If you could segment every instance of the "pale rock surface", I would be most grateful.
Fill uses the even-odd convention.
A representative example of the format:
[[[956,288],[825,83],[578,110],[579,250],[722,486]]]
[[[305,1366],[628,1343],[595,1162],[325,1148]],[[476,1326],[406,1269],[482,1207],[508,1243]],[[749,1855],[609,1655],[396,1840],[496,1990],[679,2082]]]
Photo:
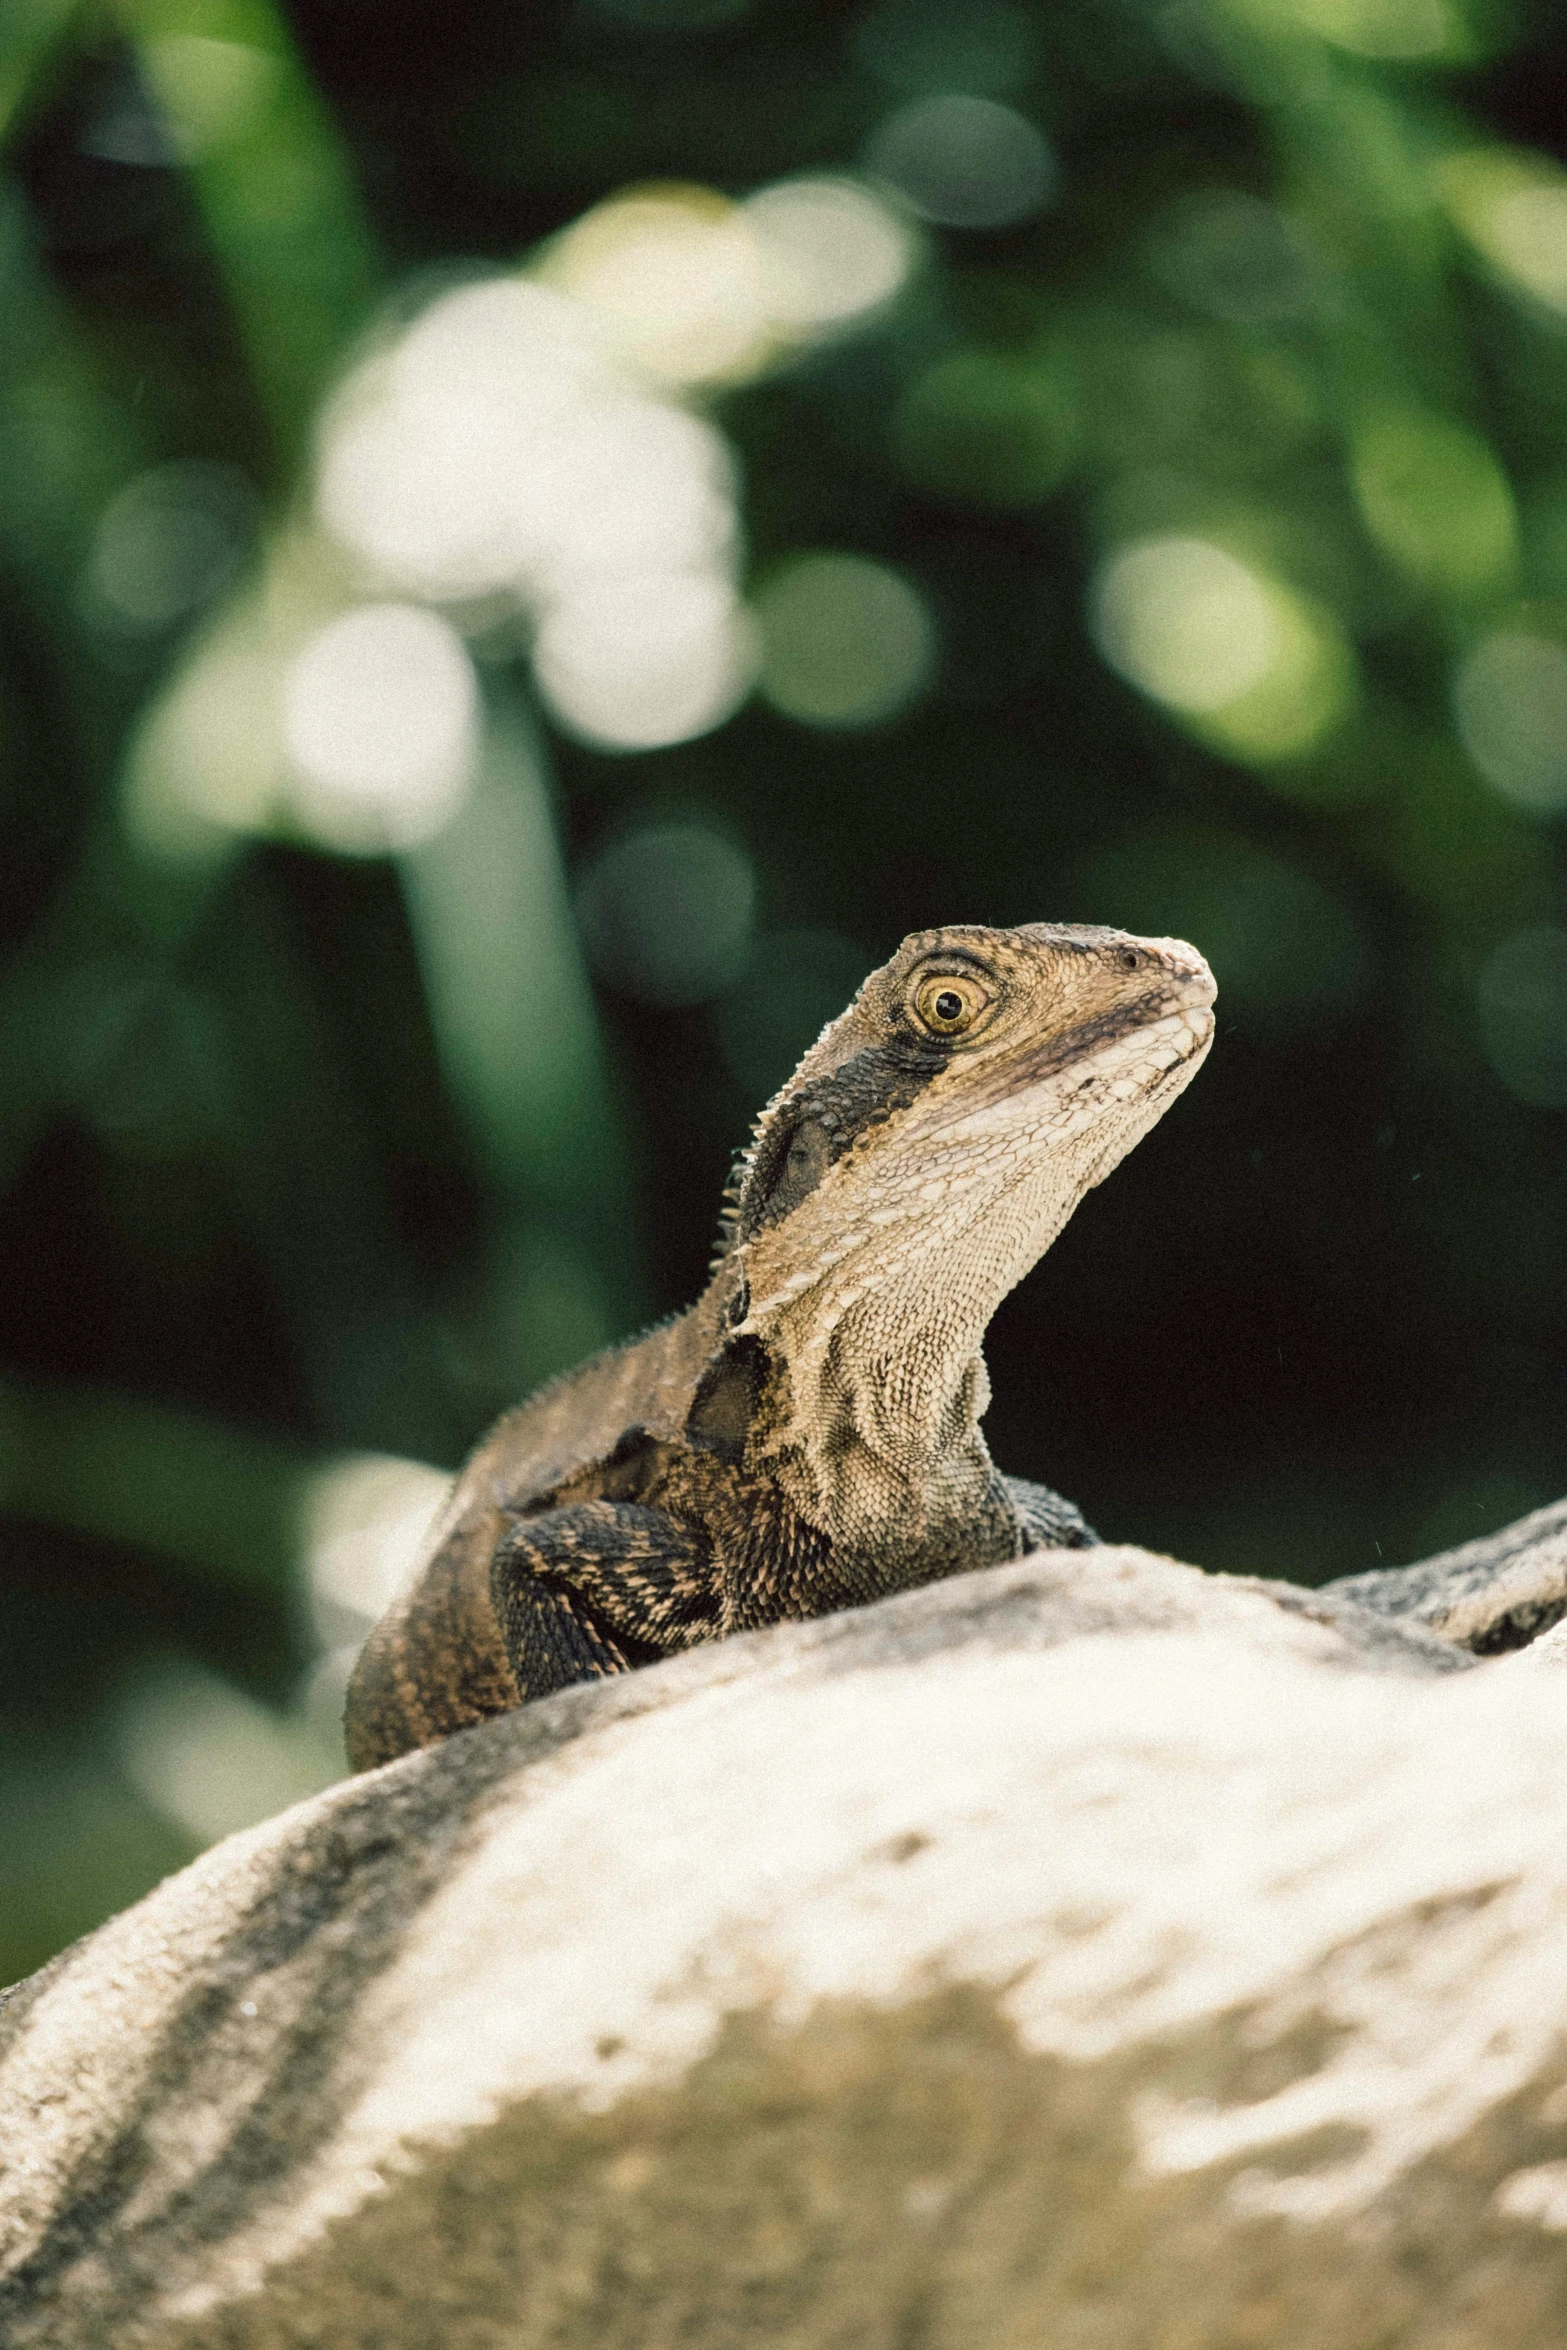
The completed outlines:
[[[9,2350],[500,2350],[776,2344],[795,2350],[1242,2350],[1531,2350],[1567,2339],[1567,1685],[1560,1632],[1484,1664],[1427,1629],[1445,1602],[1402,1608],[1396,1579],[1312,1594],[1115,1549],[1039,1556],[815,1624],[780,1627],[535,1705],[337,1788],[218,1848],[12,1993],[0,2027],[0,2341]],[[1554,1558],[1557,1514],[1524,1530]]]

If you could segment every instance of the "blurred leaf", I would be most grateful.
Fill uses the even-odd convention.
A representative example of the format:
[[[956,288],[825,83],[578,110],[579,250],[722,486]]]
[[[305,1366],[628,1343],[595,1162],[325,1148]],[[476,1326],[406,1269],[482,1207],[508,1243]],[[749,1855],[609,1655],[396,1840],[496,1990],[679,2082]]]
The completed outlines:
[[[0,1508],[120,1545],[151,1550],[197,1572],[277,1590],[286,1584],[298,1554],[300,1507],[314,1465],[308,1452],[130,1397],[11,1383],[0,1389]]]
[[[302,68],[282,17],[268,0],[112,0],[198,196],[282,456],[296,459],[304,443],[314,405],[379,288],[377,259],[349,166],[320,97]]]
[[[9,132],[36,74],[74,19],[81,13],[80,0],[10,0],[0,23],[0,147]]]
[[[1370,415],[1355,431],[1352,474],[1368,528],[1387,553],[1419,583],[1463,600],[1493,593],[1507,586],[1518,552],[1516,517],[1510,486],[1492,451],[1472,432],[1452,418],[1405,410]]]

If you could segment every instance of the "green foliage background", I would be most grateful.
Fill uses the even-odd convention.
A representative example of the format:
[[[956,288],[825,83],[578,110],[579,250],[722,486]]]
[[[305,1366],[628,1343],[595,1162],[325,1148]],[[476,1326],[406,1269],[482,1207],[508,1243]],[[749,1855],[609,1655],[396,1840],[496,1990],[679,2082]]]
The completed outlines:
[[[303,1528],[321,1464],[361,1450],[453,1466],[487,1419],[541,1377],[688,1298],[700,1283],[730,1152],[797,1049],[906,931],[937,920],[1094,919],[1193,937],[1221,977],[1221,1035],[1203,1078],[1004,1310],[991,1348],[997,1457],[1074,1494],[1101,1529],[1220,1566],[1322,1579],[1474,1535],[1561,1490],[1567,1334],[1567,952],[1559,879],[1567,708],[1491,719],[1546,729],[1532,801],[1453,718],[1466,661],[1497,635],[1567,644],[1567,258],[1509,271],[1483,234],[1488,188],[1553,181],[1567,113],[1559,22],[1521,0],[952,0],[575,0],[428,10],[408,0],[13,0],[0,16],[0,1418],[0,1980],[21,1972],[189,1856],[200,1839],[136,1770],[126,1727],[149,1686],[222,1689],[254,1809],[331,1769],[301,1690],[321,1636],[299,1597]],[[850,169],[909,90],[952,85],[999,98],[1043,127],[1061,164],[1055,201],[1016,227],[935,232],[925,267],[882,322],[708,403],[740,454],[752,578],[800,549],[846,549],[899,567],[935,615],[940,668],[924,698],[883,727],[823,732],[754,701],[714,733],[664,751],[612,756],[540,726],[520,650],[487,649],[485,691],[553,811],[501,861],[465,832],[398,860],[339,856],[274,836],[183,861],[138,842],[123,796],[136,731],[242,570],[133,638],[107,630],[85,586],[109,501],[151,467],[196,459],[221,468],[244,561],[300,504],[317,407],[378,316],[476,260],[503,265],[628,182],[693,180],[732,194],[804,169]],[[1187,718],[1113,673],[1088,626],[1098,565],[1136,531],[1212,537],[1280,581],[1330,678],[1331,719],[1279,744],[1270,714]],[[750,861],[758,896],[750,949],[709,999],[665,1010],[587,970],[565,895],[607,846],[663,820],[703,825]],[[231,138],[187,138],[167,44],[194,37],[262,54],[268,96]],[[1235,285],[1203,235],[1216,195],[1266,200],[1276,278]]]

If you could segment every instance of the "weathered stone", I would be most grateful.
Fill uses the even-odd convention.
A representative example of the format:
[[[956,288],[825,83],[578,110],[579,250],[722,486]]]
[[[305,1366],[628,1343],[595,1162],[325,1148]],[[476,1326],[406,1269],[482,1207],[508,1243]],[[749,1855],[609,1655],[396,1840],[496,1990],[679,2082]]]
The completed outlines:
[[[1407,1568],[1377,1571],[1340,1579],[1327,1590],[1404,1623],[1421,1625],[1484,1656],[1525,1647],[1567,1616],[1567,1501],[1556,1501],[1491,1536],[1481,1538]]]
[[[1564,1631],[1485,1664],[1389,1611],[1112,1549],[1037,1557],[813,1625],[781,1627],[528,1708],[338,1788],[220,1847],[14,1992],[0,2028],[0,2338],[10,2350],[534,2350],[535,2345],[869,2345],[871,2350],[1241,2350],[1483,2350],[1561,2343],[1567,2282],[1567,1693]]]

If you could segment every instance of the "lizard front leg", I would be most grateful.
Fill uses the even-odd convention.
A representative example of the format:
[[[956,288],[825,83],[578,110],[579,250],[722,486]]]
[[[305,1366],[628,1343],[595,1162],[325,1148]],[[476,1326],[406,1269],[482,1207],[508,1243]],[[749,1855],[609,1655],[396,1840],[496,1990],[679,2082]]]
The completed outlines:
[[[1017,1512],[1028,1549],[1097,1546],[1100,1538],[1086,1523],[1076,1506],[1054,1491],[1028,1480],[1006,1476],[1001,1479]]]
[[[715,1635],[720,1628],[717,1592],[709,1561],[688,1530],[664,1509],[593,1499],[517,1520],[495,1551],[490,1568],[491,1601],[521,1697],[525,1701],[575,1683],[635,1668]]]

